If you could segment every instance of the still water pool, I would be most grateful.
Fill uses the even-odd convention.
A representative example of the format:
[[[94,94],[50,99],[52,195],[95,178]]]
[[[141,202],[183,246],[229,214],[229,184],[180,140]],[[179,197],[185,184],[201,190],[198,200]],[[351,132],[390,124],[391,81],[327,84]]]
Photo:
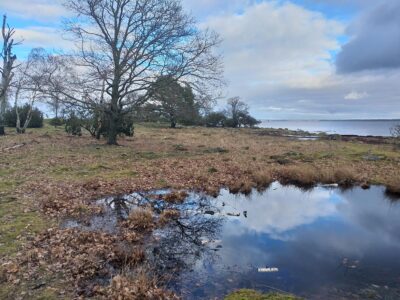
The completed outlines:
[[[159,232],[152,252],[161,265],[175,271],[176,276],[170,285],[188,299],[206,299],[219,298],[236,288],[252,288],[267,291],[281,290],[311,299],[359,298],[400,299],[400,204],[386,197],[382,188],[374,187],[369,190],[356,189],[344,191],[337,189],[319,187],[306,192],[294,187],[284,187],[276,183],[264,193],[253,192],[250,196],[232,195],[224,189],[216,200],[193,194],[181,209],[181,224]],[[279,272],[259,273],[258,268],[278,268]]]
[[[384,188],[376,187],[366,190],[359,188],[348,190],[320,186],[308,191],[275,183],[264,192],[253,191],[249,196],[231,194],[225,190],[216,198],[193,192],[182,204],[169,204],[153,196],[166,192],[162,191],[145,194],[135,194],[120,198],[105,199],[99,202],[110,208],[104,215],[92,221],[93,228],[112,232],[116,227],[119,219],[126,217],[129,211],[143,205],[151,206],[158,215],[167,209],[179,210],[180,215],[166,226],[153,232],[145,246],[149,265],[161,275],[170,275],[166,285],[186,299],[219,299],[235,289],[250,288],[265,291],[283,291],[309,299],[400,299],[400,203],[384,194]],[[276,272],[259,272],[259,268],[271,268]]]

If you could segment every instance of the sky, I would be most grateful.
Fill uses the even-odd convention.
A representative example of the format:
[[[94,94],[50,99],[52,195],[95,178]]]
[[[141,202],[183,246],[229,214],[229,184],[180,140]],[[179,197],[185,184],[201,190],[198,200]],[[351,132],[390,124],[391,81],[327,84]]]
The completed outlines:
[[[400,0],[187,0],[182,0],[185,9],[197,19],[200,28],[209,28],[217,32],[223,40],[217,51],[223,55],[226,85],[223,90],[224,99],[219,100],[217,107],[222,107],[228,97],[238,96],[250,106],[250,112],[259,119],[394,119],[400,119],[400,17]],[[8,14],[9,24],[17,29],[17,37],[23,40],[23,45],[18,48],[18,57],[25,57],[32,47],[40,47],[60,51],[68,51],[74,46],[63,38],[62,22],[69,14],[62,5],[62,0],[0,0],[0,12]]]

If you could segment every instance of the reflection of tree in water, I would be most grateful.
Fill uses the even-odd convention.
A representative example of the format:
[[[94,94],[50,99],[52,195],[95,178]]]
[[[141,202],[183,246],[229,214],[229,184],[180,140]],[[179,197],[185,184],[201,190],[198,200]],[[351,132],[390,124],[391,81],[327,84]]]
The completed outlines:
[[[107,203],[108,206],[112,207],[116,216],[117,220],[122,220],[126,219],[129,214],[130,210],[130,207],[128,206],[127,199],[123,198],[125,197],[117,196]]]
[[[125,220],[131,211],[139,207],[151,207],[155,214],[159,217],[165,210],[174,210],[179,211],[179,218],[173,218],[162,228],[155,230],[148,244],[146,245],[148,262],[152,270],[162,277],[168,277],[173,281],[173,277],[177,277],[181,272],[189,270],[194,266],[197,261],[206,259],[211,262],[216,255],[216,251],[210,247],[209,242],[215,240],[222,227],[223,218],[217,215],[212,216],[204,213],[211,211],[218,213],[219,209],[213,205],[212,200],[206,196],[191,195],[182,203],[169,203],[159,198],[158,194],[136,193],[132,195],[112,198],[106,201],[106,205],[112,209],[114,215],[118,221]]]
[[[181,205],[162,205],[163,209],[177,209],[180,213],[180,217],[171,221],[167,226],[156,231],[153,244],[151,256],[152,263],[156,270],[164,274],[173,272],[176,277],[179,273],[193,267],[195,262],[207,256],[211,260],[216,253],[209,247],[208,242],[214,240],[220,231],[223,219],[220,217],[205,215],[204,211],[217,210],[212,204],[209,198],[203,197],[197,199],[193,199]]]

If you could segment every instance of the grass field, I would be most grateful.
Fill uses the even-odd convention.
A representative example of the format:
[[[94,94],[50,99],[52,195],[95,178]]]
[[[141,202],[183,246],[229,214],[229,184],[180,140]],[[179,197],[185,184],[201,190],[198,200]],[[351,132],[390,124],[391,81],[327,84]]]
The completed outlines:
[[[31,252],[36,249],[26,245],[39,240],[44,243],[46,238],[57,238],[58,248],[70,240],[51,233],[57,231],[59,222],[67,217],[81,218],[97,211],[91,201],[103,196],[123,194],[138,190],[146,190],[162,188],[203,190],[215,195],[221,187],[227,187],[233,192],[249,193],[253,187],[262,188],[267,186],[274,180],[309,187],[319,183],[339,183],[346,187],[353,184],[384,184],[392,194],[400,191],[400,151],[390,144],[375,145],[358,142],[348,142],[324,140],[310,141],[299,141],[285,137],[271,136],[261,129],[227,129],[193,128],[169,129],[159,125],[137,125],[134,138],[120,138],[120,146],[106,146],[104,141],[97,141],[86,135],[79,137],[67,136],[62,127],[56,128],[47,125],[41,129],[31,129],[24,135],[14,134],[10,128],[7,135],[0,138],[0,252],[2,268],[0,299],[35,298],[47,299],[74,296],[76,290],[75,277],[67,278],[63,272],[58,273],[47,266],[52,263],[35,252],[34,260]],[[102,241],[109,242],[109,237],[102,237],[101,241],[94,237],[100,246]],[[29,273],[34,261],[34,272]],[[42,278],[46,278],[42,287]]]

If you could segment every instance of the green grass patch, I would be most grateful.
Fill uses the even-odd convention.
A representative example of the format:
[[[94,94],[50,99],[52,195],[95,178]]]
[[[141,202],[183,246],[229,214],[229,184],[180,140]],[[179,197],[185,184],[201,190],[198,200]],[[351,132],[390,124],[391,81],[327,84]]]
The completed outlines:
[[[286,294],[272,293],[263,294],[254,290],[244,289],[235,292],[225,297],[225,300],[292,300],[301,299],[294,296]]]
[[[5,197],[0,199],[0,257],[11,256],[15,254],[19,246],[24,242],[24,238],[28,236],[34,235],[48,227],[49,225],[41,215],[37,212],[31,211],[22,203],[16,199],[11,197]]]

